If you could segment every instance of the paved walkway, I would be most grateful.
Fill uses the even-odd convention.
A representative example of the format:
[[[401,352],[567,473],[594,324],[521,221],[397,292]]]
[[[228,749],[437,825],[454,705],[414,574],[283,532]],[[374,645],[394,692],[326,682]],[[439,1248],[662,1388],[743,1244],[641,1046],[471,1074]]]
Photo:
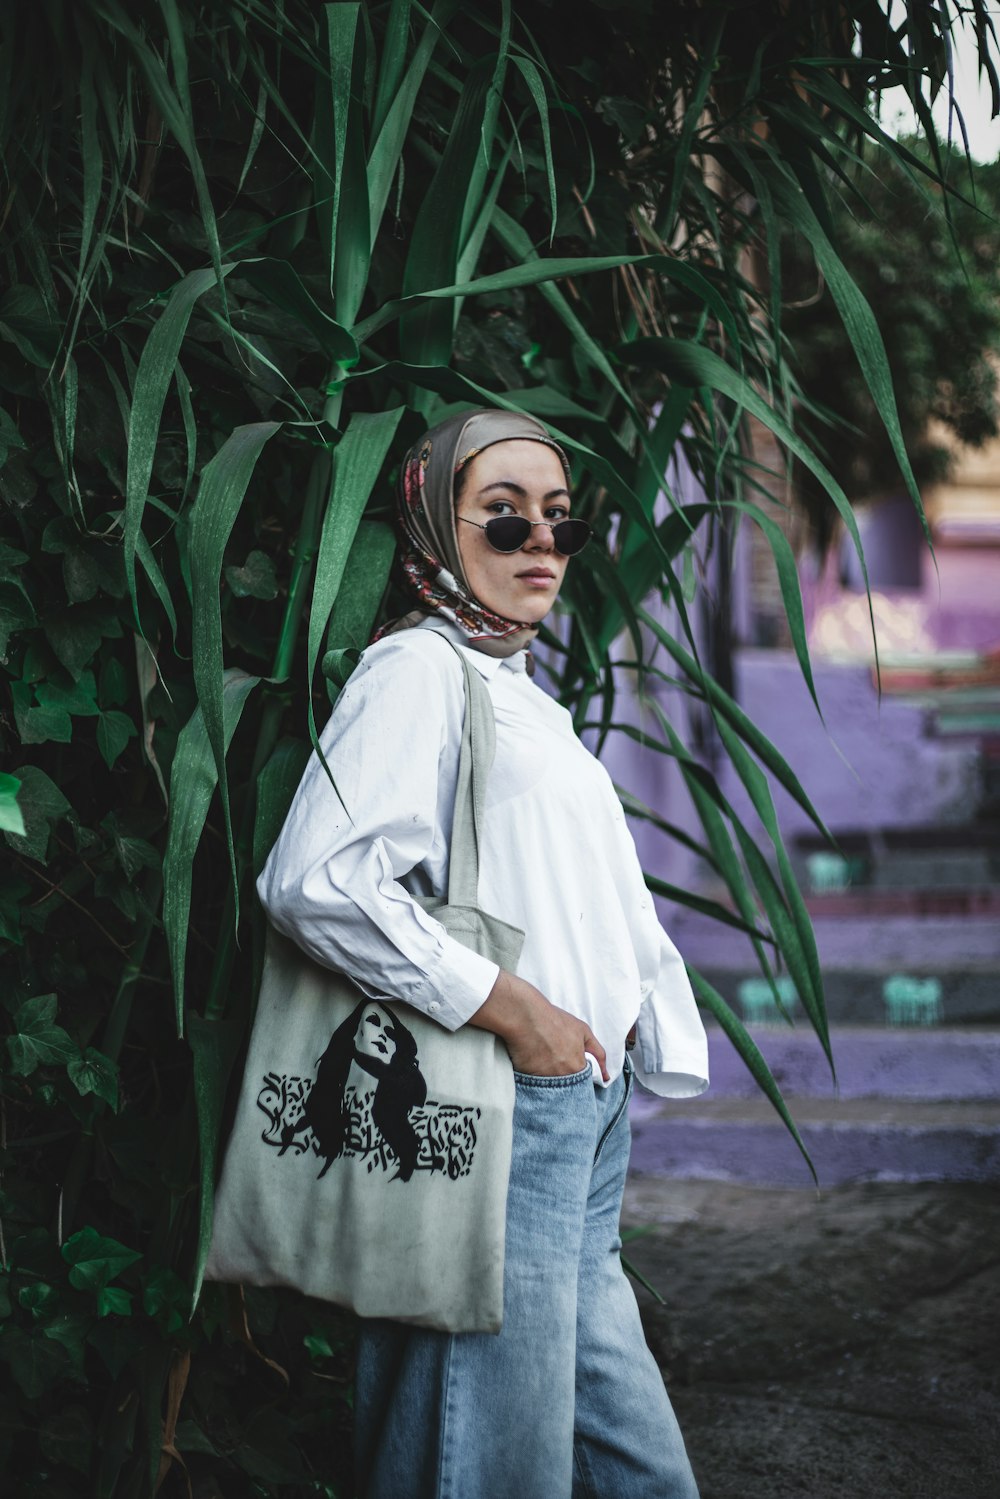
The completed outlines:
[[[762,1188],[634,1174],[628,1189],[624,1224],[644,1230],[624,1251],[666,1298],[666,1308],[639,1290],[649,1343],[664,1370],[705,1499],[956,1499],[997,1499],[1000,1487],[1000,1194],[995,1186],[972,1183],[855,1183],[824,1191]]]

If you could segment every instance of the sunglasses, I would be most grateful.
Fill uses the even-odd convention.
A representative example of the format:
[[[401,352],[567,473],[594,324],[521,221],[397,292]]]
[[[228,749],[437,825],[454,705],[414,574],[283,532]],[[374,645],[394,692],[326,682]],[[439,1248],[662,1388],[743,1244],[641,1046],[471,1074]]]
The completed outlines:
[[[579,518],[569,518],[554,523],[547,521],[531,521],[521,516],[509,515],[494,517],[485,523],[478,523],[460,515],[456,518],[483,530],[489,545],[498,552],[508,554],[518,551],[528,540],[535,525],[546,525],[551,529],[556,550],[565,557],[579,553],[591,538],[592,529],[588,523]]]

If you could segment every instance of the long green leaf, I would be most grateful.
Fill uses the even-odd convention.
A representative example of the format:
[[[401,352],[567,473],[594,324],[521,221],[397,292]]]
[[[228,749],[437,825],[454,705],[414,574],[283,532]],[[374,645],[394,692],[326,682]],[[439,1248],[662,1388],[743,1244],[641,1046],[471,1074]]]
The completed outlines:
[[[382,42],[381,60],[378,72],[377,90],[372,112],[372,133],[375,138],[382,129],[391,106],[398,96],[400,85],[403,79],[411,16],[412,0],[392,0]]]
[[[123,554],[127,580],[134,607],[138,609],[135,586],[135,557],[166,398],[195,303],[216,281],[215,273],[208,268],[188,273],[173,289],[165,307],[150,333],[139,360],[129,417]],[[223,275],[233,268],[223,266]]]
[[[854,544],[866,586],[870,596],[868,577],[860,534],[852,507],[839,483],[816,455],[794,431],[783,417],[763,400],[750,381],[734,370],[712,350],[680,340],[642,339],[620,348],[619,353],[623,360],[637,365],[656,368],[686,387],[706,386],[721,393],[748,411],[772,431],[782,444],[812,472],[832,499]]]
[[[543,146],[550,205],[550,225],[549,244],[554,240],[558,217],[558,199],[549,120],[548,99],[541,73],[532,59],[525,55],[516,53],[511,56],[513,63],[521,73],[537,110],[542,132]]]
[[[435,0],[423,32],[399,86],[395,85],[396,70],[401,64],[396,28],[401,25],[398,12],[409,14],[411,0],[394,0],[390,29],[390,45],[383,49],[383,64],[373,126],[374,143],[368,161],[368,186],[370,205],[370,243],[374,247],[394,178],[401,168],[402,153],[419,91],[441,33],[458,8],[458,0]],[[385,109],[385,100],[392,94],[391,106]]]
[[[773,937],[755,925],[749,924],[729,909],[718,902],[663,880],[656,876],[644,871],[644,878],[647,888],[652,892],[674,903],[698,912],[717,922],[742,932],[754,939],[773,942]]]
[[[188,161],[212,261],[214,277],[221,288],[224,276],[216,217],[204,165],[199,150],[189,85],[187,50],[182,21],[175,0],[158,0],[166,27],[176,87],[171,86],[167,69],[156,47],[150,45],[119,0],[93,0],[93,8],[129,41],[131,57],[144,77],[151,97],[155,102],[167,128],[177,141]]]
[[[768,1099],[782,1120],[803,1156],[813,1178],[818,1187],[818,1178],[813,1164],[771,1071],[759,1049],[740,1019],[735,1015],[722,996],[692,965],[686,965],[694,991],[733,1044],[758,1086]]]
[[[822,977],[813,928],[783,841],[766,777],[752,759],[729,724],[720,716],[716,721],[718,731],[735,770],[743,782],[774,849],[787,904],[795,929],[809,981],[800,993],[810,1019],[829,1055],[829,1040],[823,995]]]
[[[690,796],[730,895],[747,927],[756,929],[757,915],[743,869],[740,864],[726,822],[726,817],[733,827],[745,856],[748,839],[742,825],[718,787],[714,777],[695,761],[681,741],[656,699],[650,698],[647,703],[677,761]],[[773,973],[759,938],[750,938],[762,971],[773,986]],[[780,949],[783,932],[774,931]]]
[[[192,588],[192,644],[194,681],[218,776],[233,885],[236,894],[235,913],[238,921],[238,886],[225,759],[224,674],[222,628],[219,591],[225,547],[262,450],[281,425],[275,422],[260,422],[235,429],[204,470],[192,514],[190,548]]]
[[[185,968],[190,912],[193,864],[218,776],[216,760],[201,707],[197,707],[181,732],[177,744],[170,777],[170,811],[167,844],[163,864],[163,922],[172,974],[178,1036],[183,1035]],[[248,697],[260,679],[232,669],[226,673],[222,685],[224,753],[228,748]]]
[[[396,549],[396,534],[394,528],[382,521],[362,520],[356,533],[342,581],[331,613],[325,647],[327,652],[348,648],[361,649],[368,643],[382,597],[385,591]]]
[[[403,407],[373,414],[354,413],[334,455],[330,498],[324,516],[309,618],[307,649],[307,680],[311,684],[327,625],[339,591],[359,524],[403,414]],[[309,727],[313,745],[318,744],[311,694],[309,704]]]
[[[239,276],[248,281],[265,296],[269,303],[287,312],[311,332],[331,361],[350,367],[358,358],[357,344],[351,334],[323,310],[311,295],[295,270],[289,263],[271,257],[239,262],[236,268]]]
[[[214,1214],[214,1191],[221,1123],[229,1079],[244,1030],[245,1014],[226,1020],[215,1019],[209,1020],[192,1010],[187,1017],[188,1039],[193,1058],[193,1082],[197,1124],[199,1164],[198,1173],[199,1200],[194,1262],[192,1273],[192,1314],[198,1303],[210,1248]]]
[[[399,345],[404,361],[416,364],[448,364],[452,353],[453,321],[450,308],[435,305],[436,298],[423,295],[454,284],[461,246],[467,198],[473,194],[488,107],[491,72],[486,59],[472,69],[466,80],[445,149],[419,209],[409,243],[402,281],[403,296],[355,329],[360,342],[395,317],[400,315]]]
[[[832,836],[792,769],[773,743],[754,723],[734,699],[710,677],[654,616],[641,607],[638,612],[639,617],[693,681],[697,682],[711,706],[727,720],[804,811],[820,832],[832,843]]]
[[[288,812],[293,797],[309,759],[310,746],[304,741],[285,738],[278,743],[258,777],[252,848],[252,864],[255,877],[260,873],[277,838]]]
[[[504,103],[504,85],[509,58],[512,23],[511,0],[500,0],[500,19],[493,56],[493,71],[487,94],[480,135],[480,149],[473,159],[472,168],[464,193],[464,208],[459,237],[459,244],[467,242],[482,199],[486,181],[491,167],[498,122]],[[468,82],[467,78],[464,83],[460,103]]]
[[[772,185],[775,201],[786,217],[808,240],[837,307],[869,389],[890,440],[900,471],[917,511],[929,547],[933,550],[933,543],[919,490],[902,435],[889,366],[882,337],[872,310],[860,289],[847,270],[815,213],[803,196],[779,177]]]
[[[695,839],[687,831],[676,824],[669,822],[635,795],[616,784],[615,789],[623,808],[629,816],[649,823],[692,852],[717,874],[720,873],[709,848]]]
[[[367,280],[371,251],[367,161],[365,152],[363,103],[365,55],[364,29],[357,26],[362,7],[353,3],[326,4],[327,39],[335,144],[335,175],[331,230],[334,249],[330,280],[336,314],[341,323],[348,327],[355,323]]]

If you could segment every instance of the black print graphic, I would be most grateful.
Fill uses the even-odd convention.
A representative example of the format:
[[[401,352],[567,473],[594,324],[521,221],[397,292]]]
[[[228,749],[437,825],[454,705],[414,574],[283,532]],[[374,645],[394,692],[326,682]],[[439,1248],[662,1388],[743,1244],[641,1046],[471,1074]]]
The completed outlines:
[[[453,1180],[470,1172],[477,1138],[476,1123],[482,1115],[480,1109],[441,1104],[426,1098],[426,1083],[419,1069],[415,1038],[398,1017],[374,1002],[361,1003],[334,1033],[319,1063],[315,1079],[268,1073],[256,1103],[270,1122],[262,1134],[263,1142],[299,1156],[309,1150],[325,1161],[318,1177],[324,1176],[334,1160],[345,1155],[365,1160],[368,1171],[396,1168],[393,1179],[408,1181],[415,1171],[440,1171]],[[373,1080],[372,1086],[360,1089],[349,1082],[353,1063]]]

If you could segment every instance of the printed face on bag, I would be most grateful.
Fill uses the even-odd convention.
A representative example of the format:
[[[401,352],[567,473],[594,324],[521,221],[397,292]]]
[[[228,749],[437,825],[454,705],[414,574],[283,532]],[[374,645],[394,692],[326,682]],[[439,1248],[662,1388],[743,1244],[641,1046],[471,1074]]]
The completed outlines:
[[[455,483],[462,490],[456,508],[459,551],[470,590],[481,604],[504,619],[536,624],[549,613],[559,592],[569,559],[557,550],[551,527],[570,516],[570,503],[565,474],[557,453],[540,441],[512,439],[488,445],[464,466]],[[515,515],[535,523],[528,538],[518,550],[508,554],[492,548],[482,527],[495,517]]]
[[[393,1018],[389,1013],[377,1005],[370,1005],[365,1007],[354,1038],[355,1053],[359,1059],[368,1058],[389,1062],[396,1052],[396,1034]]]

